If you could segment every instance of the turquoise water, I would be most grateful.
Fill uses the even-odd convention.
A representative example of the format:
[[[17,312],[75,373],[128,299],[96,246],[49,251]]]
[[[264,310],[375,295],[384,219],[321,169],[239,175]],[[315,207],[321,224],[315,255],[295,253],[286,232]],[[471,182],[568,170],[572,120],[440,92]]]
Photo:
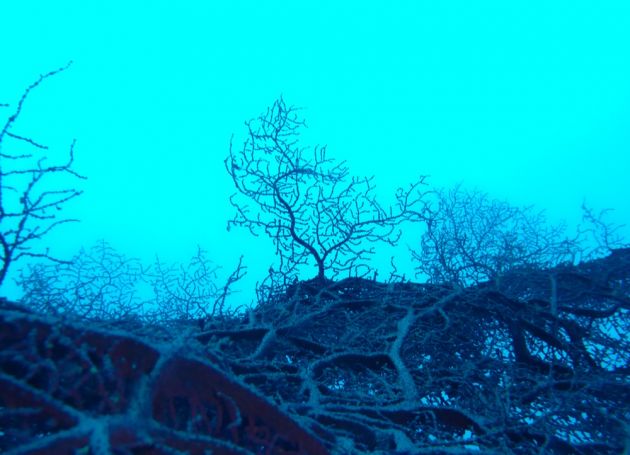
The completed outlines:
[[[232,134],[237,145],[245,132],[244,121],[259,115],[281,94],[287,103],[301,106],[309,127],[303,136],[305,144],[327,144],[329,157],[347,161],[353,175],[376,175],[377,193],[387,203],[396,187],[428,174],[433,185],[451,185],[460,181],[518,205],[531,204],[546,210],[551,221],[566,219],[571,226],[579,221],[582,200],[596,208],[615,207],[611,220],[621,224],[630,219],[627,177],[630,167],[630,3],[626,1],[430,2],[270,2],[124,2],[115,0],[102,4],[61,0],[53,2],[3,2],[0,8],[0,103],[14,104],[23,91],[38,75],[74,61],[67,71],[46,81],[32,93],[13,131],[51,146],[51,155],[64,159],[71,141],[76,138],[76,168],[90,179],[80,185],[85,195],[65,207],[66,214],[83,222],[61,227],[47,238],[52,253],[67,257],[103,238],[125,254],[151,262],[157,253],[165,261],[188,261],[200,244],[216,262],[232,269],[242,253],[249,268],[241,296],[246,301],[275,258],[270,239],[252,237],[244,230],[226,232],[226,221],[234,214],[227,198],[235,189],[223,166]],[[405,244],[398,252],[402,266],[412,270]],[[413,245],[416,233],[409,229],[403,242]]]

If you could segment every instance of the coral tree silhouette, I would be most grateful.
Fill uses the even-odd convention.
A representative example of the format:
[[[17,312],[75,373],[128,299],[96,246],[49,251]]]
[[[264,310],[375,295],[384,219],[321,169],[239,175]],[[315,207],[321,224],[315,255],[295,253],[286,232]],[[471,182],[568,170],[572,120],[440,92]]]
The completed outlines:
[[[66,66],[42,75],[25,89],[14,107],[0,102],[0,116],[5,112],[10,112],[4,124],[0,123],[0,225],[0,285],[4,282],[12,265],[25,258],[34,258],[47,259],[60,263],[65,262],[50,255],[47,249],[43,251],[34,250],[33,245],[61,225],[79,220],[60,217],[59,213],[68,202],[82,194],[80,190],[65,187],[51,188],[51,181],[62,176],[80,179],[86,178],[73,170],[75,141],[70,144],[68,161],[62,164],[51,164],[47,155],[48,147],[21,133],[16,132],[16,126],[31,93],[47,79],[65,71],[71,63]],[[42,188],[45,182],[49,187]]]
[[[241,150],[237,152],[231,145],[225,166],[238,191],[229,199],[236,211],[235,217],[228,222],[228,230],[233,226],[247,227],[254,236],[263,230],[273,241],[280,260],[279,271],[285,280],[290,281],[297,276],[299,267],[311,263],[317,265],[317,280],[325,282],[327,273],[337,275],[345,271],[355,274],[358,268],[369,269],[364,260],[374,253],[373,245],[380,241],[394,246],[401,236],[400,225],[406,221],[422,220],[424,176],[406,189],[399,188],[395,195],[395,208],[384,208],[373,195],[373,177],[363,178],[351,177],[346,164],[327,157],[325,147],[309,149],[300,145],[299,136],[306,123],[297,114],[299,109],[285,104],[280,98],[262,116],[247,122],[248,134]],[[247,202],[252,202],[259,209],[253,212]]]

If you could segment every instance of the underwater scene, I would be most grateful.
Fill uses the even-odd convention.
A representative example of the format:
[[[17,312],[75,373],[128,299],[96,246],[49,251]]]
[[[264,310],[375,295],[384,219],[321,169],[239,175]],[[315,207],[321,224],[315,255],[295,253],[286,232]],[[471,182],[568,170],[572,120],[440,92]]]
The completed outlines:
[[[621,1],[439,2],[252,2],[109,2],[97,5],[73,0],[18,2],[0,7],[0,100],[0,452],[10,454],[544,454],[621,454],[630,452],[630,127],[630,3]]]

